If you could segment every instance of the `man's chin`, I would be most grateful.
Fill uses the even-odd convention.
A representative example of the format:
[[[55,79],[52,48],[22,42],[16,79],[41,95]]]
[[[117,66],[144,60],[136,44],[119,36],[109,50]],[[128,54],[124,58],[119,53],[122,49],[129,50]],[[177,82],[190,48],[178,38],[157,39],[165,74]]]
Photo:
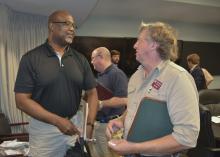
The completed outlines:
[[[66,41],[69,45],[70,44],[74,41],[73,40],[72,38],[66,38],[65,42]]]
[[[136,59],[139,63],[140,61],[140,57],[136,55]]]
[[[143,66],[144,62],[143,58],[140,58],[136,56],[136,61],[141,64],[142,64]]]

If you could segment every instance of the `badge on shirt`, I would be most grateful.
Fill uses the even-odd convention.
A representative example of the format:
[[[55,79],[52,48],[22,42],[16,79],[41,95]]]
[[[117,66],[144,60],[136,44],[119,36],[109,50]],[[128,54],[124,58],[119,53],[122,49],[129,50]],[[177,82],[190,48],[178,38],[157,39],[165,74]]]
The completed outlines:
[[[162,82],[158,81],[160,80],[155,79],[151,86],[157,90],[159,90],[162,85]]]

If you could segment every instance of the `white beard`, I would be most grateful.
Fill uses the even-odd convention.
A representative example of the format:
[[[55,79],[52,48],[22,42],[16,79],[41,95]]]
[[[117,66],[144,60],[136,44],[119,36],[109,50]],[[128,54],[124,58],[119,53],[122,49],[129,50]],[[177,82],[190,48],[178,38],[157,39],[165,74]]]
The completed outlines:
[[[71,44],[73,41],[73,39],[69,37],[66,37],[65,40],[68,44]]]

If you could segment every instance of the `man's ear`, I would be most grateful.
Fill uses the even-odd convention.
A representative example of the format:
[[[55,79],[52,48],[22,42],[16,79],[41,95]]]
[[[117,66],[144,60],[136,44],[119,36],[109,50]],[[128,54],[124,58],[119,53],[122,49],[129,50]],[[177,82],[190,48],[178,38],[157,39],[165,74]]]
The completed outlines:
[[[153,49],[157,49],[159,45],[157,42],[153,41],[152,40],[151,47]]]

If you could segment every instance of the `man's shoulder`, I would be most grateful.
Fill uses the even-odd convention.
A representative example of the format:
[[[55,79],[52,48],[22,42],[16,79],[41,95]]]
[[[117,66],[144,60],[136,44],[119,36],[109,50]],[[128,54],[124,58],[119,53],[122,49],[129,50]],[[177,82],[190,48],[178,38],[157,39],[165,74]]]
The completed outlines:
[[[73,48],[70,48],[70,53],[74,53],[72,54],[77,57],[75,58],[83,62],[84,60],[85,62],[86,58],[84,55]]]
[[[189,82],[194,82],[192,75],[185,69],[182,67],[172,62],[172,63],[169,64],[165,70],[161,72],[160,78],[163,80],[165,80],[171,83],[171,84],[175,82],[175,80],[178,80],[182,82],[185,81],[183,82],[188,82],[189,79],[191,81]]]
[[[169,62],[168,67],[171,71],[179,73],[177,72],[187,72],[187,70],[180,66],[172,62]]]
[[[191,73],[198,74],[203,74],[203,72],[201,68],[202,67],[196,66],[191,72]]]
[[[44,52],[46,47],[45,44],[40,44],[42,45],[39,45],[36,47],[28,51],[24,54],[24,56],[28,56],[37,55],[40,53]]]
[[[71,47],[70,48],[71,53],[72,53],[80,57],[84,58],[84,55],[75,49]]]
[[[112,65],[110,72],[115,75],[121,74],[122,75],[127,78],[127,77],[123,70],[122,70],[116,66],[114,65]]]
[[[116,66],[117,65],[112,64],[110,68],[110,71],[115,73],[116,72],[117,72],[122,73],[120,72],[124,73],[121,69]]]

